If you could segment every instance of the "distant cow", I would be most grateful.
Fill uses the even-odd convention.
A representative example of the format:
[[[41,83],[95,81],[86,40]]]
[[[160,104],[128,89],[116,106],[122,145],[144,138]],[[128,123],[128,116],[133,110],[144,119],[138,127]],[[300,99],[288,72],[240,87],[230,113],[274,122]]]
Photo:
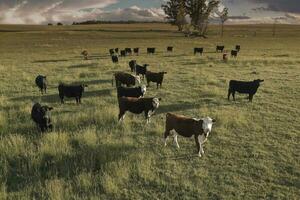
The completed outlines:
[[[132,55],[132,49],[130,48],[125,48],[126,55]]]
[[[198,53],[202,55],[204,50],[204,48],[194,48],[194,55],[196,55]]]
[[[129,66],[131,70],[131,72],[135,72],[137,63],[136,60],[132,60],[129,62]]]
[[[135,67],[136,75],[142,75],[143,79],[144,79],[145,76],[147,71],[147,67],[150,65],[146,64],[143,64],[145,65],[141,66],[137,64],[136,65],[136,69]]]
[[[173,52],[173,47],[169,46],[167,48],[167,52]]]
[[[235,50],[237,50],[239,52],[241,48],[241,46],[240,45],[236,45]]]
[[[109,49],[109,52],[111,56],[114,55],[115,52],[114,49]]]
[[[170,134],[172,134],[174,138],[174,141],[179,149],[179,145],[177,139],[177,135],[181,135],[181,136],[189,138],[193,136],[195,140],[197,148],[197,152],[199,157],[204,154],[203,145],[209,135],[210,131],[211,133],[213,123],[215,123],[215,120],[208,117],[200,119],[192,118],[185,117],[185,116],[168,113],[166,115],[166,126],[164,135],[165,143],[165,147],[167,144],[167,140]]]
[[[217,46],[216,48],[216,52],[223,52],[225,47],[226,46]]]
[[[141,83],[140,77],[138,76],[132,75],[127,73],[121,72],[116,72],[114,75],[114,77],[116,82],[116,86],[119,87],[123,84],[127,86],[128,87],[136,85]],[[115,80],[112,80],[112,86],[114,81]]]
[[[137,55],[139,55],[139,48],[134,48],[134,53]]]
[[[83,51],[82,51],[81,55],[83,55],[84,59],[87,60],[88,60],[88,52],[89,51],[85,50]]]
[[[126,51],[125,50],[121,50],[120,53],[121,53],[121,57],[126,57]]]
[[[53,130],[53,126],[51,122],[51,120],[50,111],[54,108],[46,106],[42,106],[41,104],[37,103],[33,105],[31,112],[31,117],[33,121],[37,124],[42,132],[48,131],[48,130],[52,131]]]
[[[123,121],[126,113],[128,111],[135,114],[140,114],[144,112],[147,123],[151,122],[150,121],[150,118],[151,116],[159,106],[159,101],[162,99],[158,98],[144,98],[126,97],[122,97],[118,99],[119,105],[119,115],[118,117],[119,121]]]
[[[84,84],[78,85],[71,85],[59,84],[58,88],[59,94],[60,99],[62,104],[64,103],[64,97],[73,98],[75,98],[77,104],[81,103],[81,98],[84,91],[85,87],[89,87],[88,86]]]
[[[111,56],[112,60],[113,63],[118,63],[119,59],[118,60],[118,55],[113,55]]]
[[[118,98],[123,97],[134,97],[139,98],[144,96],[146,92],[146,90],[147,90],[145,85],[142,86],[134,88],[126,88],[121,86],[117,88],[117,94]]]
[[[167,74],[167,72],[162,72],[156,73],[148,71],[147,70],[146,75],[147,85],[149,86],[151,81],[152,82],[153,82],[157,84],[157,90],[160,84],[160,87],[162,87],[163,80],[164,78],[164,74]]]
[[[46,93],[47,87],[47,81],[46,76],[40,75],[38,75],[35,80],[36,85],[38,86],[42,94],[45,93]]]
[[[235,92],[241,93],[244,94],[249,94],[249,101],[252,102],[253,97],[256,93],[259,87],[261,82],[264,82],[264,80],[257,79],[257,80],[252,81],[248,82],[232,80],[229,82],[228,97],[228,101],[230,98],[231,93],[233,97],[234,102],[235,100]]]
[[[155,50],[157,49],[153,48],[147,48],[147,54],[155,54]]]
[[[231,53],[231,57],[235,57],[236,58],[238,54],[238,51],[236,50],[232,50]]]

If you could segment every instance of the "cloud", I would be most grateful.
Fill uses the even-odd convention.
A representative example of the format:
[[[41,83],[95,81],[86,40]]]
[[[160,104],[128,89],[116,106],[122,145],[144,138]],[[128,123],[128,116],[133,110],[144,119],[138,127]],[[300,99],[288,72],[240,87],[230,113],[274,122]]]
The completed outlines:
[[[265,6],[259,8],[263,8],[266,10],[280,12],[298,13],[300,13],[300,1],[298,0],[247,0],[254,3],[265,4]]]

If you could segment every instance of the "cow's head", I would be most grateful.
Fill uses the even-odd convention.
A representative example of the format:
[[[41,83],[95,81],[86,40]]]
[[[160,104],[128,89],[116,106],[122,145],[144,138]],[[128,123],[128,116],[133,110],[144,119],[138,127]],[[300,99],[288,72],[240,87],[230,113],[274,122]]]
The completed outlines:
[[[159,107],[159,104],[161,100],[161,98],[153,98],[152,101],[153,108],[156,109]]]
[[[168,73],[166,72],[160,72],[160,74],[164,74],[163,75]]]
[[[145,64],[143,65],[145,68],[149,66],[149,64]]]
[[[136,75],[132,75],[135,77],[136,84],[140,84],[141,82],[141,80],[140,76]]]
[[[147,90],[145,85],[142,85],[141,88],[142,95],[143,97],[146,93],[146,89]]]
[[[260,83],[264,82],[264,80],[258,79],[253,81],[253,82],[259,86],[260,84]]]
[[[88,85],[86,84],[82,84],[81,86],[83,90],[84,91],[87,86],[88,88]]]
[[[48,128],[51,122],[50,117],[51,119],[51,115],[50,111],[53,110],[53,107],[46,106],[42,106],[40,109],[40,113],[42,117],[43,120],[42,120],[45,127]]]
[[[201,119],[202,121],[202,129],[204,133],[204,136],[207,137],[208,137],[208,136],[212,129],[212,125],[217,121],[214,119],[209,118],[211,117],[206,117]]]

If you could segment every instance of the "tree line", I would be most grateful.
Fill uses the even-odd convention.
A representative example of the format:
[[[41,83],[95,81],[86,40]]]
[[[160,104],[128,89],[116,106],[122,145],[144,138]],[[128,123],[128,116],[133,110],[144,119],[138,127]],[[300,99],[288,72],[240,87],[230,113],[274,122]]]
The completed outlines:
[[[163,3],[162,8],[166,15],[167,20],[173,25],[178,26],[178,31],[185,32],[187,35],[192,33],[198,36],[206,37],[207,30],[209,22],[209,19],[212,14],[216,14],[220,19],[221,25],[222,25],[221,34],[223,37],[224,28],[224,24],[228,18],[228,8],[224,7],[222,11],[219,11],[220,1],[218,0],[168,0],[164,5]]]

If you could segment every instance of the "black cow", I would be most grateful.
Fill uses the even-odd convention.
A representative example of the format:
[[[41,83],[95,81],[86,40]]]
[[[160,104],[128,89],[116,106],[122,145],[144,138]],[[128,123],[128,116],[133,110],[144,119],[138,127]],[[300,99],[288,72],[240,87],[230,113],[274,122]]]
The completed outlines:
[[[264,82],[264,80],[257,79],[257,80],[252,81],[248,82],[232,80],[229,82],[228,97],[228,101],[230,98],[231,93],[233,97],[234,102],[235,100],[235,92],[241,93],[244,94],[249,94],[249,101],[252,102],[253,97],[256,93],[259,87],[261,82]]]
[[[121,57],[126,57],[126,51],[125,50],[121,50],[120,54],[121,52]]]
[[[134,97],[139,98],[144,96],[146,92],[146,86],[144,85],[139,87],[133,88],[126,88],[121,86],[117,88],[117,94],[118,98],[123,97]]]
[[[235,50],[237,50],[239,52],[241,48],[241,46],[240,45],[236,45]]]
[[[194,48],[194,55],[197,55],[195,54],[200,53],[202,56],[204,49],[205,48]]]
[[[134,53],[137,55],[139,55],[139,48],[134,48]]]
[[[116,82],[116,86],[118,87],[122,85],[123,84],[127,86],[128,87],[138,84],[140,84],[141,83],[140,78],[139,76],[132,75],[127,73],[121,72],[116,72],[114,75],[115,80]],[[113,86],[114,79],[112,79],[112,84]]]
[[[132,49],[130,48],[125,48],[126,55],[132,55]]]
[[[137,63],[136,60],[132,60],[129,62],[129,66],[131,70],[131,72],[135,72]]]
[[[226,46],[217,46],[216,48],[216,52],[223,52],[225,47]]]
[[[236,50],[232,50],[231,53],[231,57],[235,57],[236,58],[238,54],[238,51]]]
[[[167,48],[167,52],[173,52],[173,47],[169,46]]]
[[[109,49],[109,52],[111,56],[114,55],[115,52],[114,49]]]
[[[40,75],[38,75],[35,80],[36,85],[38,86],[42,94],[45,93],[46,93],[47,87],[47,81],[46,76]]]
[[[147,48],[147,54],[155,54],[155,50],[157,49],[153,48]]]
[[[127,112],[128,111],[135,114],[140,114],[144,112],[148,124],[150,122],[150,118],[151,116],[159,106],[159,101],[162,99],[158,98],[144,98],[126,97],[122,97],[118,99],[119,107],[119,114],[118,118],[120,122],[121,121],[124,119],[126,111]]]
[[[150,65],[146,64],[143,64],[145,65],[141,66],[137,64],[136,65],[136,70],[135,68],[136,72],[136,75],[142,75],[143,79],[144,79],[145,76],[147,71],[147,67]]]
[[[147,85],[149,88],[150,82],[153,82],[157,84],[157,90],[160,84],[160,87],[162,87],[162,83],[164,78],[164,74],[167,74],[167,72],[162,72],[156,73],[148,71],[147,70],[146,75]]]
[[[117,55],[112,55],[111,57],[112,59],[113,64],[114,63],[118,63],[119,60]]]
[[[75,98],[77,104],[81,103],[81,98],[84,91],[84,88],[89,86],[84,84],[78,85],[69,85],[59,84],[58,88],[59,94],[60,99],[62,104],[64,103],[64,97],[73,98]]]
[[[33,105],[31,112],[31,117],[33,121],[37,124],[42,132],[44,132],[48,130],[52,131],[53,130],[53,126],[51,122],[51,120],[50,111],[54,108],[46,106],[42,106],[41,104],[37,103]]]

